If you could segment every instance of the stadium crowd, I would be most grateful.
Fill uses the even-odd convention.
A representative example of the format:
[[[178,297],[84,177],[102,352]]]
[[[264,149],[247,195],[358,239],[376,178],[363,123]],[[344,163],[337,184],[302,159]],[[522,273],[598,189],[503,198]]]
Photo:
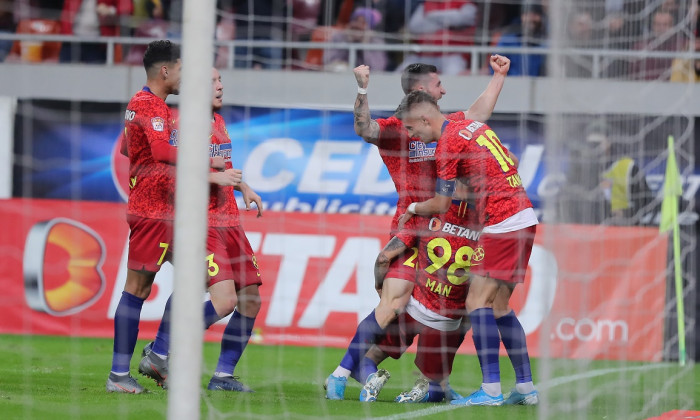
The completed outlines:
[[[217,0],[216,40],[221,42],[217,51],[216,67],[226,67],[230,63],[239,68],[305,69],[334,71],[348,69],[353,64],[368,64],[376,71],[401,71],[408,64],[418,61],[435,65],[442,74],[469,74],[472,70],[470,53],[414,49],[409,52],[363,49],[362,45],[414,45],[424,47],[490,46],[494,49],[516,47],[539,48],[547,46],[549,2],[545,0],[523,1],[449,0]],[[650,80],[694,81],[698,79],[700,61],[681,58],[640,58],[606,54],[597,66],[592,55],[579,50],[636,50],[670,52],[697,51],[698,0],[589,0],[578,2],[569,10],[564,45],[580,51],[566,56],[563,71],[567,77],[599,77]],[[179,39],[184,0],[1,0],[0,5],[0,33],[28,33],[72,35],[86,40],[79,42],[0,41],[0,61],[105,63],[107,45],[98,38],[112,36]],[[230,50],[224,43],[232,40],[295,41],[319,41],[345,44],[337,49],[297,49],[272,46],[249,48],[240,45]],[[510,75],[542,76],[547,70],[545,54],[512,54]],[[141,45],[115,45],[114,63],[139,64],[145,48],[146,41]],[[488,59],[478,60],[480,73],[489,73]],[[362,44],[349,50],[347,44]]]

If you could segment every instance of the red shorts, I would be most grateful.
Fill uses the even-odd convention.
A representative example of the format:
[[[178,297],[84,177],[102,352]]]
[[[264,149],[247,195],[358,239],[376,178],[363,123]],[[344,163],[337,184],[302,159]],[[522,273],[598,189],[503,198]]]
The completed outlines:
[[[207,241],[207,257],[208,287],[218,282],[228,280],[235,280],[236,290],[252,285],[262,285],[261,277],[256,258],[242,227],[209,227]]]
[[[387,327],[385,336],[377,342],[377,346],[390,357],[398,359],[413,342],[414,338],[418,335],[417,351],[415,359],[415,364],[422,374],[431,380],[438,382],[450,375],[457,350],[461,341],[461,327],[453,331],[440,331],[422,324],[411,317],[408,313],[404,312]]]
[[[128,269],[139,271],[158,272],[163,262],[172,260],[173,228],[173,223],[169,220],[150,219],[132,215],[127,215],[127,221],[130,227],[128,259],[127,265]]]
[[[408,249],[391,261],[388,271],[385,278],[396,278],[408,281],[414,283],[416,279],[416,269],[418,253],[418,247],[413,247]]]
[[[524,280],[536,233],[536,225],[515,231],[505,233],[481,234],[477,249],[472,257],[471,274],[487,277],[511,283],[522,283]]]

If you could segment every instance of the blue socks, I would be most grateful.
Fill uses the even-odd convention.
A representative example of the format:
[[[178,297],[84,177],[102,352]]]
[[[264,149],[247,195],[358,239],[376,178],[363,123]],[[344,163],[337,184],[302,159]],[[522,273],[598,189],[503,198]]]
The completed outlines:
[[[430,403],[441,402],[445,399],[445,393],[441,386],[439,382],[430,381],[429,384],[428,399],[426,402]]]
[[[236,310],[235,310],[228,323],[224,331],[221,344],[221,351],[216,370],[215,372],[232,375],[235,368],[250,338],[254,324],[256,318],[250,318],[243,316]]]
[[[506,349],[516,374],[516,383],[532,382],[532,377],[529,356],[527,351],[526,336],[522,326],[512,310],[509,314],[495,320],[503,343]]]
[[[161,356],[167,356],[169,352],[169,342],[170,322],[171,304],[172,294],[168,299],[165,306],[164,312],[152,349],[152,351]],[[207,329],[216,322],[221,319],[214,309],[212,302],[209,300],[204,303],[204,327]]]
[[[113,351],[112,372],[119,373],[129,372],[131,358],[133,354],[138,336],[140,315],[144,300],[133,295],[123,290],[121,298],[115,312],[114,325],[114,340]]]
[[[371,345],[375,343],[378,337],[384,334],[384,330],[377,323],[374,310],[364,319],[360,322],[347,350],[340,363],[340,366],[353,372],[358,367]]]
[[[221,318],[217,313],[213,305],[211,300],[207,300],[204,304],[204,326],[205,330],[215,323],[221,319]]]
[[[492,308],[479,308],[469,314],[471,319],[473,334],[473,339],[481,367],[484,383],[500,383],[499,351],[500,343],[499,331],[496,322]]]
[[[356,366],[354,370],[351,371],[351,377],[356,380],[361,384],[365,384],[368,376],[373,373],[377,372],[378,368],[376,364],[370,359],[366,357],[363,357],[358,366]]]
[[[167,300],[164,311],[154,343],[152,347],[152,351],[157,354],[163,356],[167,356],[169,352],[169,343],[170,321],[171,304],[172,294]]]

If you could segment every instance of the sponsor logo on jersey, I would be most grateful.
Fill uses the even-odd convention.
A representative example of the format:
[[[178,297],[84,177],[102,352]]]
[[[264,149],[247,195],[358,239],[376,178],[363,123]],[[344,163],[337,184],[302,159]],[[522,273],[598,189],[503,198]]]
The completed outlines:
[[[209,148],[210,156],[211,157],[219,156],[223,157],[225,161],[230,161],[232,152],[232,143],[226,143],[224,144],[210,144]]]
[[[477,241],[481,235],[481,231],[477,231],[458,225],[445,222],[442,228],[442,232],[452,235],[465,238],[470,240]]]
[[[151,119],[151,124],[154,131],[164,131],[165,120],[163,118],[159,117],[155,117]]]
[[[466,128],[460,130],[458,133],[461,137],[467,140],[471,140],[475,131],[476,131],[484,125],[484,123],[476,121],[472,121]]]
[[[435,151],[436,147],[436,143],[431,143],[427,144],[417,140],[412,140],[409,144],[409,162],[418,162],[428,160],[434,160]]]
[[[442,226],[442,222],[439,218],[435,217],[434,217],[430,220],[428,229],[435,232],[440,230]]]
[[[169,144],[173,146],[177,146],[178,144],[178,136],[179,134],[178,129],[173,129],[170,134],[169,143]]]
[[[124,117],[126,121],[132,121],[135,117],[135,111],[134,111],[127,109],[125,112],[125,117]]]

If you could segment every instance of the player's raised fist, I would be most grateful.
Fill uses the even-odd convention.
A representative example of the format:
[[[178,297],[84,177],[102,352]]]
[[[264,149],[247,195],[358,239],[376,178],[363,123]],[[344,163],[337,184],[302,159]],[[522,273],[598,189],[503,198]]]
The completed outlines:
[[[367,88],[369,80],[369,76],[370,70],[369,66],[365,65],[360,65],[353,69],[354,74],[359,88]]]
[[[490,57],[490,65],[493,70],[495,74],[507,75],[510,65],[510,61],[507,57],[495,54]]]
[[[219,170],[224,170],[225,168],[225,161],[223,157],[221,156],[215,156],[211,158],[210,164],[211,168]]]

